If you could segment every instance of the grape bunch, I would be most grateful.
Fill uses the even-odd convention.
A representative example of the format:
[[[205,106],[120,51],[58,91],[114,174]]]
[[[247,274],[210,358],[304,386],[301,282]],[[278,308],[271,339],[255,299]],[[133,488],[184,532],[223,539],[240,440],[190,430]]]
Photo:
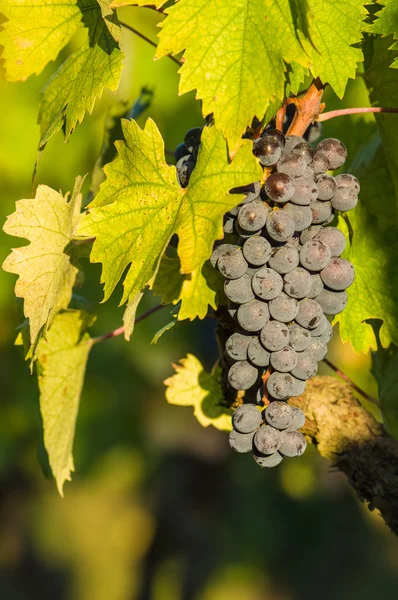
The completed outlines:
[[[255,461],[262,466],[276,466],[284,456],[297,456],[305,450],[305,441],[297,429],[303,425],[303,419],[281,426],[283,405],[293,420],[287,400],[304,392],[307,380],[316,374],[319,362],[326,356],[328,342],[332,335],[332,327],[328,317],[341,313],[347,302],[346,290],[354,280],[354,269],[350,262],[340,257],[345,247],[345,237],[339,229],[330,225],[336,213],[351,210],[358,203],[359,181],[351,174],[340,174],[334,177],[328,172],[342,167],[347,155],[344,144],[336,139],[324,139],[315,148],[299,136],[286,137],[279,130],[267,130],[263,136],[253,142],[253,151],[266,171],[264,187],[257,182],[230,192],[244,194],[243,200],[224,217],[224,240],[216,246],[210,259],[212,264],[225,278],[224,289],[229,302],[228,311],[234,322],[234,329],[226,340],[224,363],[228,365],[228,385],[234,390],[245,390],[244,402],[235,413],[252,415],[251,429],[241,430],[234,415],[234,428],[230,438],[231,447],[239,452],[252,450]],[[254,417],[265,404],[264,419]],[[270,416],[274,410],[278,416],[272,424]]]
[[[184,142],[180,143],[175,150],[174,155],[175,155],[177,176],[180,186],[183,188],[187,187],[192,172],[196,164],[197,156],[200,144],[200,140],[202,131],[202,127],[196,127],[187,131],[184,138]]]

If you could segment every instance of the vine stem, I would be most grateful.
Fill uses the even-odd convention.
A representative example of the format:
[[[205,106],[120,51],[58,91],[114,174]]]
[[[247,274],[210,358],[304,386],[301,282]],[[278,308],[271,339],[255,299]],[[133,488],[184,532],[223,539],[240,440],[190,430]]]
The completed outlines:
[[[327,365],[340,377],[349,384],[350,384],[352,388],[373,404],[378,405],[377,400],[371,396],[354,383],[346,374],[337,367],[329,360],[324,357],[323,362]]]
[[[123,334],[125,330],[125,326],[121,326],[121,327],[96,337],[92,338],[92,345],[118,336]],[[135,319],[134,324],[135,325],[142,321],[151,315],[159,311],[160,309],[165,308],[166,305],[160,304],[149,309],[143,313]]]
[[[119,20],[119,24],[145,41],[155,48],[157,48],[157,44],[149,38],[125,22]],[[179,66],[182,66],[183,63],[179,60],[170,54],[167,54],[167,58],[168,57]]]
[[[364,107],[360,108],[352,108],[340,109],[326,112],[319,115],[315,120],[319,122],[323,122],[336,117],[355,114],[372,113],[398,113],[398,108],[390,107]]]

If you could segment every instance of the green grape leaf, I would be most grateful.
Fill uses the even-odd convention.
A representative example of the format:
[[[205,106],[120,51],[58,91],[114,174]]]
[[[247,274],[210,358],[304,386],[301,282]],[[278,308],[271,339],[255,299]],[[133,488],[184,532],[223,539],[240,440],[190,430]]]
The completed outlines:
[[[398,0],[385,0],[377,3],[384,6],[375,16],[376,18],[374,22],[366,27],[365,30],[374,34],[379,34],[384,37],[392,35],[395,41],[398,37]],[[393,68],[398,68],[398,58],[394,58],[394,59],[390,66]],[[396,42],[390,46],[390,50],[398,50],[398,43]]]
[[[30,244],[14,249],[3,263],[3,270],[19,275],[15,288],[16,296],[24,299],[24,314],[29,319],[31,344],[35,345],[39,336],[52,322],[58,312],[68,307],[72,294],[72,290],[78,270],[71,262],[70,257],[65,250],[72,238],[72,232],[79,219],[82,196],[79,192],[84,179],[78,177],[70,200],[49,187],[42,185],[38,187],[35,199],[19,200],[16,204],[16,211],[8,217],[3,229],[9,235],[28,239]]]
[[[171,404],[182,406],[192,406],[194,410],[194,415],[202,426],[206,427],[212,424],[216,429],[230,431],[232,427],[231,419],[232,411],[222,404],[224,402],[221,384],[221,369],[217,365],[211,373],[207,373],[201,363],[195,356],[188,354],[186,358],[179,360],[180,364],[173,364],[176,374],[165,380],[167,401]]]
[[[223,290],[223,277],[212,266],[209,261],[205,262],[202,268],[195,269],[192,274],[184,275],[180,273],[180,259],[164,256],[161,261],[154,281],[151,287],[154,294],[162,296],[162,304],[176,304],[181,301],[181,305],[178,314],[178,320],[188,319],[192,320],[198,317],[202,319],[207,315],[209,306],[214,309],[222,302],[226,302]]]
[[[159,340],[165,333],[173,328],[177,325],[178,322],[175,318],[174,320],[168,323],[156,332],[151,342],[152,345],[156,344]]]
[[[113,8],[117,8],[127,6],[153,6],[157,9],[164,5],[168,0],[112,0],[110,6]]]
[[[372,104],[386,107],[398,107],[398,72],[394,69],[389,68],[391,61],[398,53],[389,51],[391,38],[378,38],[371,41],[372,45],[372,59],[365,72],[365,80],[370,92],[370,97]],[[390,175],[386,177],[385,181],[392,179],[394,185],[396,199],[390,199],[390,206],[394,206],[396,212],[395,223],[398,223],[398,116],[390,114],[378,114],[376,118]]]
[[[66,481],[71,479],[71,474],[74,470],[72,450],[80,398],[88,356],[92,345],[91,337],[85,332],[94,320],[81,311],[67,311],[57,314],[45,338],[40,339],[37,351],[37,361],[38,381],[40,393],[40,408],[43,422],[44,442],[52,472],[55,478],[59,493],[63,497],[63,486]]]
[[[216,127],[220,129],[233,149],[254,116],[262,118],[270,104],[283,100],[285,82],[289,82],[285,63],[294,63],[295,75],[289,83],[294,90],[308,66],[313,75],[330,84],[339,96],[343,95],[348,78],[355,76],[357,62],[362,60],[362,51],[352,46],[361,42],[361,25],[366,13],[363,0],[333,0],[329,2],[322,0],[281,0],[277,2],[270,0],[182,0],[165,10],[166,18],[161,24],[160,40],[156,54],[158,58],[170,53],[177,54],[184,51],[184,63],[180,71],[180,94],[197,89],[197,98],[202,100],[203,115],[214,114]]]
[[[384,184],[383,180],[377,180],[369,190],[363,185],[358,205],[349,215],[350,230],[352,238],[343,256],[351,261],[355,268],[355,281],[348,290],[348,303],[344,311],[335,318],[340,324],[340,334],[343,342],[349,342],[355,351],[362,352],[377,348],[377,341],[372,326],[367,321],[371,319],[379,319],[383,321],[380,331],[380,339],[383,346],[388,347],[391,342],[398,344],[398,232],[394,226],[384,229],[377,226],[377,220],[372,212],[374,208],[372,195],[374,188],[382,189]],[[340,225],[349,239],[350,236],[344,221],[340,218]],[[383,178],[383,170],[374,170],[375,175],[380,174]]]
[[[383,422],[386,429],[395,439],[398,439],[398,350],[393,344],[386,350],[381,348],[376,352],[372,353],[372,366],[371,370],[378,384],[379,399],[379,403],[383,418]]]
[[[227,139],[233,150],[238,143],[243,132],[255,116],[262,118],[269,103],[276,98],[282,101],[284,92],[285,68],[284,60],[297,62],[305,66],[309,66],[309,58],[303,50],[294,29],[293,19],[288,0],[282,0],[278,2],[259,0],[182,0],[165,10],[167,17],[161,25],[160,40],[156,54],[158,58],[170,53],[177,54],[184,50],[184,64],[181,69],[180,94],[196,89],[198,99],[202,100],[203,115],[214,113],[216,125]]]
[[[174,166],[168,166],[165,161],[163,140],[154,122],[149,118],[143,131],[135,121],[123,121],[125,142],[117,142],[118,157],[104,169],[108,179],[102,185],[99,193],[89,207],[89,212],[81,221],[77,231],[78,236],[95,237],[91,258],[92,262],[102,262],[102,281],[104,285],[104,300],[107,300],[125,271],[123,303],[127,301],[126,337],[129,338],[138,297],[146,285],[150,285],[156,274],[161,258],[172,235],[177,234],[179,238],[178,249],[182,273],[189,274],[202,267],[210,255],[214,241],[223,237],[222,216],[240,201],[241,196],[228,194],[230,189],[261,179],[262,171],[252,153],[252,141],[243,139],[241,146],[233,160],[229,162],[226,144],[222,135],[213,127],[204,129],[197,162],[188,187],[184,189],[179,187]]]
[[[44,145],[52,135],[64,127],[66,141],[77,124],[82,122],[86,112],[91,113],[96,99],[101,97],[104,88],[108,88],[115,93],[119,83],[122,65],[122,54],[119,46],[120,28],[115,13],[108,6],[108,2],[102,2],[97,11],[90,13],[91,17],[87,39],[79,50],[72,54],[60,67],[50,80],[44,89],[39,111],[39,116],[38,120],[41,128],[40,147]]]

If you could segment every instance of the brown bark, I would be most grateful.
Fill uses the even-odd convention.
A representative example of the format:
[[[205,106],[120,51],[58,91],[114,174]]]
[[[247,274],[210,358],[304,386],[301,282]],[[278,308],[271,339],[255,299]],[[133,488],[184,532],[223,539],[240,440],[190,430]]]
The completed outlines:
[[[377,509],[392,532],[398,535],[398,442],[391,438],[354,396],[351,388],[348,384],[340,382],[333,377],[316,377],[307,383],[307,389],[303,396],[291,400],[290,403],[301,408],[307,417],[306,424],[302,430],[308,440],[315,445],[322,456],[330,460],[335,467],[346,474],[349,483],[361,500],[367,503],[370,510]]]

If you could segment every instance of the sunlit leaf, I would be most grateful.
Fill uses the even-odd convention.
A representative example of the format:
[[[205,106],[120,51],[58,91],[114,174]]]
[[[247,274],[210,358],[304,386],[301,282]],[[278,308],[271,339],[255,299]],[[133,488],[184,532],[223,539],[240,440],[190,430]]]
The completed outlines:
[[[44,444],[47,451],[52,472],[56,480],[58,491],[62,497],[64,482],[71,479],[71,474],[74,470],[74,464],[72,452],[80,398],[88,356],[92,343],[89,334],[84,332],[92,322],[92,318],[80,311],[66,311],[58,314],[55,319],[45,338],[41,339],[38,346],[37,355],[38,380],[40,392],[40,406],[43,423],[44,437]]]
[[[81,198],[80,190],[83,180],[78,177],[71,199],[44,185],[39,186],[34,199],[19,200],[16,204],[16,211],[8,217],[3,229],[9,235],[28,239],[30,244],[14,249],[3,263],[3,270],[19,275],[15,288],[16,296],[24,299],[24,314],[29,319],[31,344],[35,345],[39,333],[49,325],[60,310],[68,307],[72,294],[72,290],[78,269],[71,264],[70,257],[65,251],[72,237],[72,232],[80,214]]]
[[[223,405],[224,400],[220,381],[221,375],[221,370],[218,366],[213,369],[212,373],[207,373],[200,362],[195,356],[188,354],[186,358],[179,360],[180,364],[173,364],[176,374],[165,380],[166,390],[166,398],[169,403],[181,406],[192,406],[194,410],[194,415],[203,427],[212,425],[218,429],[230,431],[232,427],[231,422],[232,411]]]

